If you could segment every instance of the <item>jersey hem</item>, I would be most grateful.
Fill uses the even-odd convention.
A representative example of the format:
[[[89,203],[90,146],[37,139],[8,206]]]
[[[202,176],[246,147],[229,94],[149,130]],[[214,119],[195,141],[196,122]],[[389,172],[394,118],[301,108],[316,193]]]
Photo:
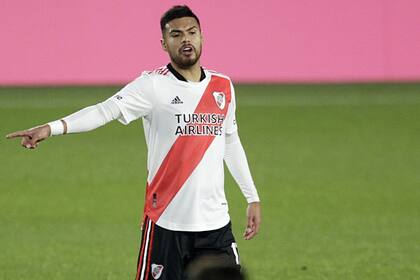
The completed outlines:
[[[165,220],[161,218],[156,222],[157,225],[168,230],[177,231],[181,231],[196,232],[214,230],[221,228],[227,225],[230,221],[230,217],[226,216],[221,219],[215,223],[207,224],[184,224],[174,223],[168,220]]]

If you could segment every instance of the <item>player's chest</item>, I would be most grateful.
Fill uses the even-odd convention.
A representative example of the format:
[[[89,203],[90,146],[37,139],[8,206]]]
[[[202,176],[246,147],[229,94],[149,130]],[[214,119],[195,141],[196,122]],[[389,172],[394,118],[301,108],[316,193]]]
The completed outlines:
[[[157,103],[160,112],[163,113],[167,112],[168,113],[190,112],[194,112],[195,109],[200,101],[202,94],[196,92],[192,92],[184,89],[185,90],[169,91],[165,92],[159,96],[158,101],[157,99],[158,105]]]
[[[221,113],[225,112],[230,101],[229,95],[225,92],[230,89],[223,89],[213,90],[208,86],[202,85],[193,87],[179,86],[166,87],[162,86],[157,93],[156,99],[158,111],[162,114],[191,113],[197,112],[199,111],[209,113]]]

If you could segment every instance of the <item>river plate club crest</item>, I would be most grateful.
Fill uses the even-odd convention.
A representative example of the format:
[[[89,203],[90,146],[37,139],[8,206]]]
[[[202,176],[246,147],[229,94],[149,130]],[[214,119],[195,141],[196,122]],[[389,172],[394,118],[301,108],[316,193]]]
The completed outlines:
[[[223,110],[225,106],[225,94],[222,92],[213,92],[213,95],[215,99],[216,103],[221,110]]]

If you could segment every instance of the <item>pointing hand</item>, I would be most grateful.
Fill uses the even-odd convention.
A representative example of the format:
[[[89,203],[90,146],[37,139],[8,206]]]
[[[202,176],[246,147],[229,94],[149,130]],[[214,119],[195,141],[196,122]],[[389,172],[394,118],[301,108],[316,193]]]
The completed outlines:
[[[49,125],[44,125],[26,130],[14,132],[7,135],[6,138],[9,139],[20,137],[22,138],[21,143],[22,146],[29,149],[34,149],[38,147],[38,143],[49,137],[51,133],[51,130]]]

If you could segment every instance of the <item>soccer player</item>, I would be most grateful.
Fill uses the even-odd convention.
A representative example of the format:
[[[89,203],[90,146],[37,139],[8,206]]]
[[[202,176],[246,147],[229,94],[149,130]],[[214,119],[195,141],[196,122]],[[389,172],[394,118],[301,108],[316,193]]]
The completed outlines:
[[[71,115],[38,127],[9,134],[7,138],[22,137],[21,146],[30,149],[37,148],[41,141],[51,136],[90,131],[116,119],[125,125],[142,117],[148,152],[147,163],[148,171],[142,232],[142,240],[139,254],[136,280],[156,279],[169,280],[184,279],[186,267],[195,258],[205,255],[214,255],[224,259],[240,268],[238,251],[232,231],[226,198],[224,192],[224,161],[248,202],[247,213],[247,225],[244,235],[245,240],[250,240],[258,233],[260,221],[260,210],[259,197],[251,176],[245,154],[238,135],[235,117],[235,93],[231,80],[225,75],[202,68],[200,64],[200,58],[202,50],[202,36],[199,18],[186,6],[174,6],[163,15],[160,22],[162,34],[161,46],[169,55],[170,63],[153,71],[143,72],[140,76],[104,102],[83,109]]]

